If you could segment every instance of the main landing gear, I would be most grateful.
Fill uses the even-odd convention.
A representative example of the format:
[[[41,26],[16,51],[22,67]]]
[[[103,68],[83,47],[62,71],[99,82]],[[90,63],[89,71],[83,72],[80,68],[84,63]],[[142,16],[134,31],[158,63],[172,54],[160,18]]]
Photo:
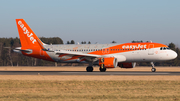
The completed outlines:
[[[87,72],[93,72],[93,67],[92,66],[88,66],[86,69]]]
[[[154,68],[154,64],[155,63],[151,62],[152,67],[151,71],[154,72],[156,72],[156,68]]]
[[[99,68],[100,72],[105,72],[106,70],[106,68],[100,68],[102,67]]]
[[[93,66],[88,66],[86,69],[87,72],[93,72]],[[100,72],[105,72],[106,71],[106,67],[105,69],[103,63],[102,66],[99,68]]]
[[[88,66],[86,69],[87,72],[93,72],[93,67],[92,66]],[[99,68],[100,72],[105,72],[106,70],[106,68],[100,68],[102,67]]]
[[[106,71],[106,67],[105,69],[104,64],[101,64],[100,69],[99,67],[100,72],[105,72]]]

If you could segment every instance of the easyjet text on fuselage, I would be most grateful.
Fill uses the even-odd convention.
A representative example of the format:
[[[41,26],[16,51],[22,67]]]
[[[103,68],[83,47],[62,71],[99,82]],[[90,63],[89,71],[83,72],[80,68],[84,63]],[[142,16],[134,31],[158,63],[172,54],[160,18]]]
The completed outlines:
[[[144,45],[139,44],[137,45],[124,45],[122,46],[123,50],[124,48],[128,49],[127,48],[133,49],[138,48],[146,48],[147,45],[146,44]]]

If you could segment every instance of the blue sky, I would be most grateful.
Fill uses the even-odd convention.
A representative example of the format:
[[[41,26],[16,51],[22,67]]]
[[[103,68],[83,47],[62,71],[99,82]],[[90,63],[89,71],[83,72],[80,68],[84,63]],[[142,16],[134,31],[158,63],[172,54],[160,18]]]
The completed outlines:
[[[166,44],[172,42],[176,44],[176,45],[180,45],[180,0],[87,0],[30,0],[0,0],[0,37],[19,37],[15,21],[14,19],[23,18],[36,34],[37,36],[42,37],[61,37],[65,44],[68,41],[73,40],[76,42],[86,41],[90,41],[93,43],[109,43],[113,41],[113,40],[119,43],[131,42],[133,40],[141,40],[146,41],[151,40],[155,42]]]

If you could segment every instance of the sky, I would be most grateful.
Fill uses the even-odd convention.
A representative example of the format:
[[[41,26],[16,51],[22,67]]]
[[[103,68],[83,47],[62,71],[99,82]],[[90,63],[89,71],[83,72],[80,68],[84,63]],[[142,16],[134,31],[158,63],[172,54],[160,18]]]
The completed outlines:
[[[115,40],[118,43],[123,43],[130,42],[134,40],[151,41],[159,43],[168,44],[172,42],[179,46],[180,46],[180,0],[0,0],[0,37],[14,37],[12,38],[19,37],[16,25],[15,19],[23,18],[26,22],[31,28],[37,36],[42,37],[59,37],[65,42],[73,40],[76,42],[89,41],[93,44],[94,43],[110,43]]]

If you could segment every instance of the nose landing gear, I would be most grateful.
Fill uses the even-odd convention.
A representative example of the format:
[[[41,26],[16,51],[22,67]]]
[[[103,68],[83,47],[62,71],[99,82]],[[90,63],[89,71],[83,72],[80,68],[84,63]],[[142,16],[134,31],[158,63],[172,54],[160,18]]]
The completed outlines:
[[[154,72],[156,72],[156,68],[154,68],[154,64],[155,63],[151,62],[152,67],[151,71]]]
[[[152,72],[156,72],[156,68],[152,68],[151,70]]]

